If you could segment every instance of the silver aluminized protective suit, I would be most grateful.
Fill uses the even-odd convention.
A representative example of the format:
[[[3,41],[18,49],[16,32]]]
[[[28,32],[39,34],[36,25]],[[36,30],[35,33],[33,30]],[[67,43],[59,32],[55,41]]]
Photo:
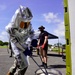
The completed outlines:
[[[14,55],[15,60],[13,65],[10,69],[7,75],[24,75],[25,72],[28,66],[27,58],[26,57],[23,52],[24,52],[28,45],[27,43],[26,43],[28,38],[32,39],[31,38],[33,34],[33,31],[31,23],[32,16],[33,17],[31,12],[29,8],[27,7],[23,7],[25,6],[19,5],[21,6],[17,9],[10,22],[6,27],[6,31],[8,32],[10,41],[11,43],[12,50],[14,54],[13,57]],[[22,27],[21,25],[22,23]]]

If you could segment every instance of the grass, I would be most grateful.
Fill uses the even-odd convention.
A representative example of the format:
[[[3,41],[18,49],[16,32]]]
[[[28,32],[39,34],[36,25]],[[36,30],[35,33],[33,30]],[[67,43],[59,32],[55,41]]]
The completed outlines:
[[[62,53],[62,48],[53,48],[52,52],[53,51],[54,52],[58,52]],[[63,50],[63,53],[66,53],[66,50]]]
[[[0,46],[0,48],[7,48],[7,46]]]
[[[58,52],[62,53],[62,49],[60,48],[53,48],[52,51],[55,52],[60,53]],[[7,48],[7,46],[0,46],[0,48]],[[63,50],[63,53],[66,53],[66,50]]]

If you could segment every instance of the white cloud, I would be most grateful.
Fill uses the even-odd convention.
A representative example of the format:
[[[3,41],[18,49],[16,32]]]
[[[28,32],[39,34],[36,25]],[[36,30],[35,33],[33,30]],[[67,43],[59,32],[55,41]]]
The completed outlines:
[[[0,35],[0,40],[4,38],[2,37],[4,36]]]
[[[4,41],[2,42],[8,41],[8,36],[7,32],[3,31],[0,33],[0,40]]]
[[[0,9],[1,11],[6,9],[6,5],[3,4],[2,6],[0,3]]]
[[[58,26],[57,29],[53,32],[60,37],[65,36],[65,29],[64,22],[60,22],[57,26]]]
[[[61,20],[59,16],[60,16],[60,14],[51,12],[43,14],[43,16],[46,22],[49,23],[53,23],[57,25],[57,29],[56,27],[55,30],[53,32],[55,35],[59,37],[59,42],[65,43],[65,30],[64,21]],[[54,42],[55,42],[55,41],[54,40]]]
[[[0,34],[4,35],[7,35],[7,32],[4,31]]]
[[[50,12],[48,13],[43,14],[44,18],[46,22],[51,23],[52,22],[53,23],[57,23],[62,21],[58,18],[58,13],[54,14],[53,12]]]
[[[59,38],[59,42],[65,43],[65,29],[64,22],[60,22],[57,26],[58,26],[57,29],[54,30],[54,32]]]

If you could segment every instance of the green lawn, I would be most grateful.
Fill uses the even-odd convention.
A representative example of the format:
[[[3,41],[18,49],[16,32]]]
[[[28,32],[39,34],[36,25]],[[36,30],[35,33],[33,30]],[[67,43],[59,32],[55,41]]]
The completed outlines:
[[[57,52],[60,53],[58,52],[62,53],[62,49],[60,48],[53,48],[52,50],[53,52]],[[7,48],[7,46],[0,46],[0,48]],[[63,50],[63,53],[66,53],[66,50]]]
[[[61,48],[53,48],[53,50],[51,51],[56,52],[60,52],[61,54],[62,50]],[[66,50],[63,50],[63,53],[66,53]]]
[[[0,48],[7,48],[7,46],[0,46]]]

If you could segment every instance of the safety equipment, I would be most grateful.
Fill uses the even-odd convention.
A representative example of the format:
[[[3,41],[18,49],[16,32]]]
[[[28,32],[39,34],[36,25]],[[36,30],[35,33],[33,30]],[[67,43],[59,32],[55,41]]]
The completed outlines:
[[[15,43],[15,44],[18,44],[14,42],[18,42],[21,46],[25,46],[26,44],[25,43],[28,37],[32,34],[34,33],[31,33],[33,29],[32,28],[31,20],[32,18],[33,17],[31,12],[29,8],[27,7],[25,7],[21,5],[20,6],[16,11],[11,20],[11,21],[6,27],[7,32],[11,35],[10,36],[11,41]],[[17,46],[18,45],[16,45],[16,46]]]
[[[23,7],[21,4],[20,7],[20,11],[21,15],[25,20],[26,18],[25,23],[26,21],[29,22],[26,20],[31,20],[32,16],[33,17],[31,12],[29,8],[27,7]]]
[[[42,46],[42,49],[44,49],[45,45],[44,43]]]
[[[31,35],[33,35],[32,31],[33,32],[31,21],[32,17],[33,17],[31,12],[29,8],[28,7],[20,6],[16,11],[12,18],[10,23],[6,26],[6,30],[9,34],[10,41],[12,48],[12,50],[14,54],[13,56],[15,57],[16,63],[14,65],[16,66],[11,67],[9,73],[6,75],[11,75],[10,72],[12,73],[14,72],[12,72],[15,67],[16,71],[15,69],[16,73],[15,71],[14,75],[19,75],[19,74],[23,75],[24,75],[25,71],[26,68],[27,70],[28,64],[27,57],[26,57],[24,53],[23,53],[28,46],[28,44],[26,42],[29,37],[31,38]],[[21,73],[22,70],[24,70],[24,73],[22,74]],[[17,64],[18,66],[16,69]]]
[[[21,28],[25,29],[29,27],[30,22],[25,22],[21,21],[20,25],[20,29]]]
[[[14,75],[12,73],[8,72],[7,75]]]

